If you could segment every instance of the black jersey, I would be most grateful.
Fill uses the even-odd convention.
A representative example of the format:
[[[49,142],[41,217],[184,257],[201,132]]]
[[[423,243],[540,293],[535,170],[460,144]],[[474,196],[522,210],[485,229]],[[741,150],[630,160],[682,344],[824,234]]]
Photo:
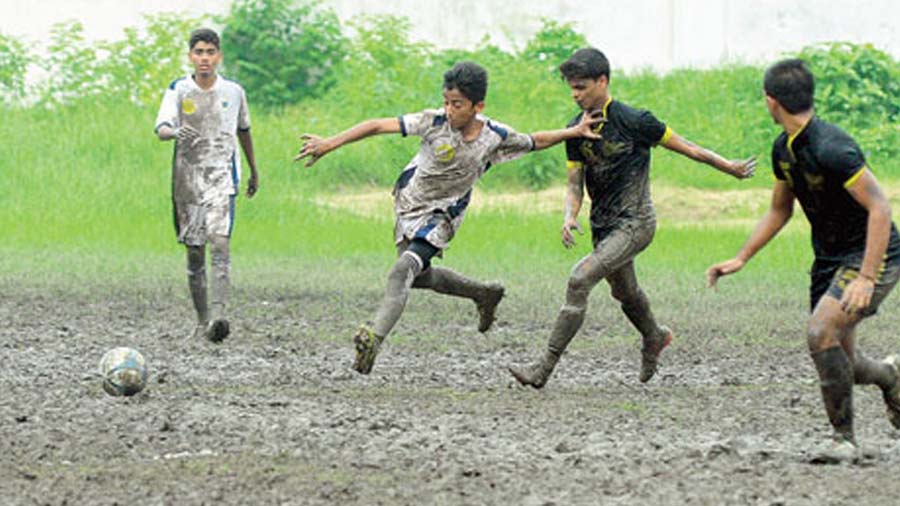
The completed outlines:
[[[784,132],[775,139],[772,152],[772,164],[775,177],[787,183],[799,202],[811,225],[813,250],[818,259],[839,259],[864,252],[865,248],[868,220],[868,211],[859,204],[847,190],[861,177],[867,167],[863,153],[854,140],[845,132],[838,127],[814,117],[802,128],[790,137]],[[900,246],[900,237],[892,222],[888,251],[897,251]]]
[[[671,130],[648,111],[636,109],[610,98],[604,106],[603,115],[606,121],[598,125],[596,131],[601,135],[601,139],[572,138],[566,142],[567,157],[570,168],[584,167],[586,189],[591,200],[590,226],[595,232],[614,228],[620,220],[643,219],[654,219],[654,212],[650,198],[649,183],[650,148],[666,141],[671,134]],[[579,124],[583,111],[569,123],[569,127]]]

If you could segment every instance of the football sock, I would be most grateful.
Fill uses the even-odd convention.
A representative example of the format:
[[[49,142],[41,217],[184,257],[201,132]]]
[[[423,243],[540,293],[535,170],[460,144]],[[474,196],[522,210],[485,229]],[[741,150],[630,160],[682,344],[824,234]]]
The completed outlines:
[[[488,285],[468,278],[450,269],[436,266],[432,266],[420,274],[416,277],[412,286],[419,289],[430,289],[438,293],[471,299],[477,301],[482,299],[488,291]]]
[[[211,286],[211,314],[213,319],[221,319],[225,318],[225,310],[228,300],[230,285],[230,241],[228,237],[224,236],[211,236],[209,240],[210,244],[211,266],[212,273]]]
[[[187,270],[190,292],[199,323],[204,324],[209,320],[207,301],[207,293],[205,263],[205,250],[204,246],[187,246]]]
[[[650,307],[648,299],[643,291],[638,287],[632,298],[621,301],[621,308],[631,323],[641,334],[645,342],[649,339],[657,339],[662,330],[657,323]]]
[[[387,287],[383,298],[377,311],[373,326],[373,330],[376,335],[382,337],[387,336],[399,319],[405,307],[413,280],[421,271],[421,260],[413,253],[407,251],[401,254],[389,272]]]
[[[864,385],[875,384],[885,391],[890,390],[894,386],[896,379],[894,369],[890,366],[882,362],[876,361],[864,356],[861,352],[857,351],[855,354],[853,366],[853,375],[855,384]]]
[[[819,375],[822,395],[828,417],[837,435],[854,442],[852,394],[853,382],[853,370],[848,357],[843,348],[838,346],[811,353],[812,358]]]

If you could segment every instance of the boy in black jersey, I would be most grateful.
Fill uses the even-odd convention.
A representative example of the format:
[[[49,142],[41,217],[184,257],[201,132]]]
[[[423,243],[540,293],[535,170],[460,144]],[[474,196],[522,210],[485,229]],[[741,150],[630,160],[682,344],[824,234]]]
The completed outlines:
[[[613,297],[619,301],[626,316],[642,335],[642,359],[640,382],[646,382],[656,373],[658,354],[673,340],[669,328],[658,325],[651,311],[647,297],[637,284],[633,259],[651,242],[655,229],[655,215],[649,193],[650,148],[660,145],[740,179],[752,176],[756,160],[730,161],[681,137],[647,111],[636,109],[612,99],[609,93],[610,65],[604,54],[593,47],[577,50],[559,69],[572,90],[572,96],[582,111],[569,125],[578,124],[585,113],[602,112],[602,121],[595,129],[600,139],[571,139],[566,142],[568,165],[568,187],[565,216],[562,228],[562,242],[568,249],[574,245],[573,229],[581,232],[577,219],[586,186],[591,201],[590,221],[594,250],[575,266],[569,279],[565,302],[558,315],[542,359],[528,367],[509,367],[510,372],[521,384],[539,388],[544,386],[563,352],[582,324],[586,313],[588,295],[595,285],[605,278],[609,282]]]
[[[875,313],[880,304],[900,278],[900,236],[891,220],[890,205],[870,170],[859,147],[850,136],[837,127],[819,119],[814,113],[814,78],[802,60],[790,59],[778,62],[767,70],[764,80],[767,107],[775,122],[785,129],[773,143],[772,164],[776,180],[770,208],[735,258],[712,266],[706,272],[709,286],[715,286],[718,278],[739,271],[751,257],[772,239],[791,217],[794,199],[798,200],[811,226],[815,259],[811,271],[810,304],[812,313],[807,328],[807,344],[818,373],[826,411],[835,432],[832,448],[814,458],[823,462],[853,460],[858,455],[853,429],[852,384],[877,384],[882,390],[890,422],[900,429],[900,377],[896,355],[880,363],[865,357],[855,349],[855,327],[862,319]]]

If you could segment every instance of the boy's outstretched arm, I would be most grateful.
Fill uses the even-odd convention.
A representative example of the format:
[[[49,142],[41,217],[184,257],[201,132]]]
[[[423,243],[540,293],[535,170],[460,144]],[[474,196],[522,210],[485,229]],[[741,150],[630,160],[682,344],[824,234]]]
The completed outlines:
[[[592,129],[600,122],[605,121],[601,116],[601,111],[595,111],[583,114],[581,120],[577,125],[567,128],[558,130],[534,132],[531,136],[534,142],[534,149],[535,151],[547,148],[566,140],[576,138],[584,138],[597,139],[601,137]]]
[[[772,198],[769,210],[760,220],[748,239],[736,256],[729,260],[713,265],[707,269],[706,274],[708,287],[714,288],[719,278],[737,272],[761,249],[776,235],[791,218],[793,210],[794,194],[786,182],[777,181],[773,190]]]
[[[725,173],[733,176],[739,179],[745,179],[753,176],[755,171],[756,161],[756,157],[751,157],[744,160],[727,160],[715,152],[697,145],[673,132],[669,138],[663,145],[665,148],[688,157],[696,161],[707,164]]]
[[[251,171],[250,180],[249,178],[246,194],[248,198],[252,198],[257,193],[259,181],[253,145],[252,138],[250,131],[238,131],[238,138],[242,149],[246,158]]]
[[[379,118],[364,121],[345,131],[332,137],[324,138],[313,134],[305,133],[301,136],[303,143],[300,151],[293,161],[297,161],[307,157],[306,167],[311,166],[328,153],[339,148],[344,145],[373,135],[393,133],[401,133],[400,119],[396,118]]]

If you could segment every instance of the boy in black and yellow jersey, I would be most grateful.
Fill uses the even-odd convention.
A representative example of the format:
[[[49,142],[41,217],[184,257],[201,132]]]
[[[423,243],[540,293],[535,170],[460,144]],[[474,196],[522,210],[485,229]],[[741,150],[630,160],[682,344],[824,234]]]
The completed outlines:
[[[900,379],[897,356],[892,356],[881,362],[868,359],[855,349],[855,327],[862,319],[873,314],[900,277],[900,236],[891,220],[891,207],[867,165],[861,149],[846,132],[816,117],[814,109],[814,78],[802,60],[788,59],[777,63],[767,70],[764,80],[767,107],[774,120],[784,130],[774,142],[772,153],[773,170],[776,178],[770,208],[735,258],[712,266],[707,271],[708,285],[714,286],[718,278],[739,271],[751,257],[772,239],[791,217],[794,199],[798,200],[811,226],[815,258],[811,271],[810,304],[812,313],[807,328],[807,344],[818,373],[826,411],[834,430],[833,446],[813,459],[825,462],[852,460],[858,455],[853,429],[852,384],[877,384],[882,390],[890,422],[900,429]]]
[[[577,124],[586,113],[602,111],[602,121],[597,128],[601,139],[569,139],[566,144],[568,161],[568,187],[564,222],[562,228],[562,242],[568,249],[574,245],[573,229],[581,232],[577,219],[586,186],[591,200],[590,220],[594,249],[575,266],[568,281],[566,300],[559,313],[549,339],[548,347],[541,360],[527,367],[510,367],[510,371],[521,384],[540,388],[544,386],[563,352],[582,324],[585,316],[589,292],[604,278],[610,283],[613,297],[619,301],[626,316],[642,335],[642,360],[640,382],[646,382],[656,373],[658,354],[671,342],[672,334],[668,328],[658,325],[651,311],[647,297],[637,284],[633,260],[652,240],[656,224],[649,186],[650,148],[660,145],[740,179],[752,176],[756,160],[730,161],[711,151],[700,147],[680,137],[648,111],[636,109],[613,99],[609,94],[610,66],[603,53],[593,48],[583,48],[559,67],[572,92],[572,96],[582,111],[569,125]]]

